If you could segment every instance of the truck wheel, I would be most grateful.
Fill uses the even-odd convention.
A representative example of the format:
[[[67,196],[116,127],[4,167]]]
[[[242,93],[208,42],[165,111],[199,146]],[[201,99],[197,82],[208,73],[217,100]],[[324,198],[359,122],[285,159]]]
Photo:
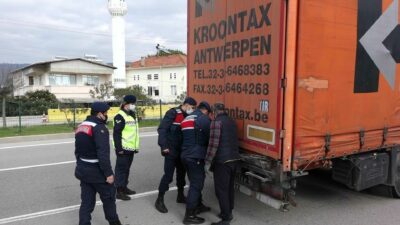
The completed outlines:
[[[393,177],[394,181],[394,186],[392,186],[392,193],[393,197],[398,198],[400,198],[400,153],[398,153],[396,159],[395,169],[391,171],[394,171]]]

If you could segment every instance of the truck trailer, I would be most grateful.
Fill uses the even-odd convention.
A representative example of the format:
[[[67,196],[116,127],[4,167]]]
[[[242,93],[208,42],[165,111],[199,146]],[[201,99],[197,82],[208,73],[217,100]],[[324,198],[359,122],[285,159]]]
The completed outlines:
[[[295,205],[294,197],[297,177],[308,175],[308,171],[320,168],[332,169],[332,179],[358,191],[381,185],[392,197],[400,197],[400,27],[399,0],[188,0],[188,95],[199,100],[205,100],[212,104],[220,101],[225,104],[229,115],[235,119],[238,129],[242,159],[238,170],[237,179],[240,190],[276,208],[285,210],[290,204]]]

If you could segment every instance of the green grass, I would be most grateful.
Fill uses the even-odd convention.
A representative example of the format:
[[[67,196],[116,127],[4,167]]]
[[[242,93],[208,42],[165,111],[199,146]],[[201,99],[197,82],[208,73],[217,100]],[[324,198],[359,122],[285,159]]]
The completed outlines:
[[[61,133],[70,133],[74,132],[72,127],[65,124],[60,124],[62,125],[42,125],[36,126],[22,127],[21,132],[20,134],[19,129],[18,127],[2,128],[0,128],[0,138],[5,137],[25,136],[32,135],[54,134]],[[139,124],[140,127],[153,127],[158,126],[160,121],[157,119],[155,120],[142,120]],[[111,122],[110,124],[109,122],[108,127],[111,131],[113,127],[112,123]]]

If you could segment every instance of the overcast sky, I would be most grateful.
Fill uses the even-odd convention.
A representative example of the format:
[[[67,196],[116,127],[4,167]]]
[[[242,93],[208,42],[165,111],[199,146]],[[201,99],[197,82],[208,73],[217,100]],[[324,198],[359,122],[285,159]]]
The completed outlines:
[[[107,0],[0,0],[0,63],[31,63],[51,59],[55,56],[82,57],[85,53],[97,55],[106,62],[112,62],[111,21],[111,17],[107,8]],[[186,0],[126,0],[128,4],[128,13],[125,17],[126,25],[126,61],[138,60],[142,56],[155,52],[157,42],[168,48],[179,49],[186,52],[186,43],[187,5]]]

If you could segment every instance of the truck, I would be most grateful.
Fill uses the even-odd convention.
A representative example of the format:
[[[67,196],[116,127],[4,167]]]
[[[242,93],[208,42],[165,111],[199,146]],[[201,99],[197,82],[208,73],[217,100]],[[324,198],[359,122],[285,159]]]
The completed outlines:
[[[188,95],[199,100],[205,100],[212,104],[220,102],[225,104],[227,113],[236,121],[242,159],[237,173],[237,185],[242,192],[252,196],[277,209],[287,210],[290,205],[296,205],[294,198],[297,178],[307,175],[311,170],[322,168],[331,170],[333,179],[356,191],[379,186],[393,197],[400,197],[400,33],[399,0],[188,0]]]

